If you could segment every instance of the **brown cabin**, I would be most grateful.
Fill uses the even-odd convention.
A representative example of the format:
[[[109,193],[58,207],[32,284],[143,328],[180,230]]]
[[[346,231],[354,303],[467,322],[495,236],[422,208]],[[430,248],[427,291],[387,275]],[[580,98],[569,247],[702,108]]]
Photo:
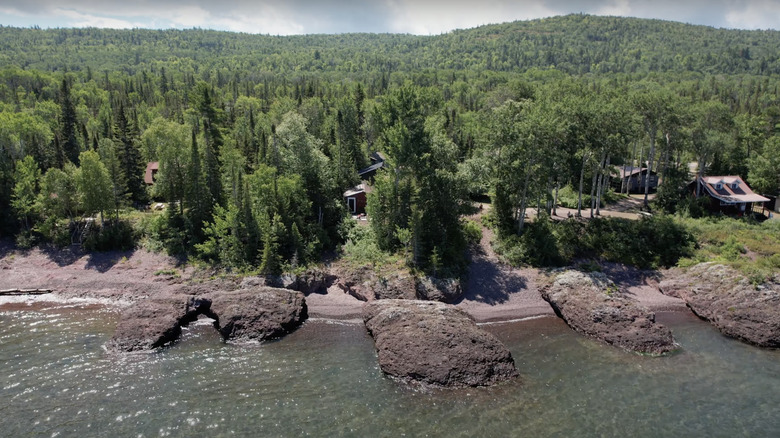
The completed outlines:
[[[144,182],[148,185],[153,185],[155,182],[157,174],[159,170],[159,162],[149,162],[147,165],[144,177]]]
[[[754,204],[758,204],[762,205],[770,200],[753,192],[751,188],[738,176],[710,176],[697,179],[701,186],[699,196],[708,196],[710,199],[710,210],[716,212],[720,212],[731,215],[740,215],[752,211]],[[695,180],[691,185],[694,195],[696,194],[697,184]]]
[[[345,191],[343,195],[346,201],[349,212],[354,215],[365,214],[367,202],[367,195],[364,183],[359,185],[346,191]]]
[[[618,191],[622,190],[624,186],[628,188],[628,192],[635,193],[644,192],[645,182],[648,175],[648,170],[646,167],[622,166],[615,166],[612,171],[612,175],[616,177],[612,183],[613,187]],[[658,178],[656,172],[652,171],[649,174],[649,188],[652,192],[658,188]]]

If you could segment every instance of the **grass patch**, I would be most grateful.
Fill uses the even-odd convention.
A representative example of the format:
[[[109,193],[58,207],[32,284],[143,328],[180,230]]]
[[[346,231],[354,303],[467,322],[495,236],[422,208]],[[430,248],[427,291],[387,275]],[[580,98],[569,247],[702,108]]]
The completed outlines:
[[[175,269],[163,269],[154,272],[155,277],[156,276],[171,276],[175,278],[180,278],[180,273]]]
[[[698,219],[687,218],[678,220],[688,228],[694,236],[698,244],[695,252],[691,257],[679,260],[678,266],[686,267],[703,262],[717,262],[733,267],[747,277],[755,284],[763,283],[780,271],[780,221],[767,221],[760,223],[746,219],[736,219],[725,217],[711,217]]]

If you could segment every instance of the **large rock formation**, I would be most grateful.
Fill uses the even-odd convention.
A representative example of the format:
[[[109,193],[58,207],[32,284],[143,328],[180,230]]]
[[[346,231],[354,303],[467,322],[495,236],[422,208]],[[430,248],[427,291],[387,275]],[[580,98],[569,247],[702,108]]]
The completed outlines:
[[[621,294],[617,286],[602,273],[585,273],[570,270],[558,274],[551,285],[543,288],[542,297],[550,303],[556,313],[573,329],[588,336],[600,339],[610,344],[626,349],[642,353],[661,354],[674,350],[676,346],[671,331],[663,325],[656,323],[654,314],[640,306],[633,300]]]
[[[287,273],[279,275],[257,276],[245,277],[239,286],[244,289],[261,286],[265,286],[279,288],[283,288],[302,292],[306,295],[313,293],[322,293],[332,281],[332,277],[322,269],[314,267],[300,273]]]
[[[178,339],[181,334],[181,327],[197,319],[200,314],[210,315],[210,300],[181,294],[169,294],[143,300],[128,308],[122,315],[113,336],[109,341],[107,346],[110,350],[127,352],[136,351],[151,350],[173,342]]]
[[[337,275],[337,285],[343,290],[361,301],[370,301],[384,299],[416,299],[416,285],[414,276],[405,271],[390,272],[380,275],[371,267],[365,266],[355,269],[340,269]]]
[[[182,328],[202,315],[215,319],[215,325],[224,339],[231,341],[266,340],[279,337],[293,330],[307,318],[307,310],[303,293],[288,290],[263,287],[251,287],[246,289],[230,292],[211,292],[206,296],[200,296],[177,294],[164,295],[146,299],[132,305],[121,316],[114,335],[106,345],[109,350],[126,352],[137,351],[149,351],[169,344],[177,340],[181,334]]]
[[[418,299],[434,301],[440,301],[446,303],[455,303],[463,294],[463,290],[459,279],[439,278],[427,276],[417,278],[416,285],[416,293]]]
[[[780,276],[776,276],[772,281],[759,285],[754,285],[745,277],[733,269],[720,264],[705,263],[694,266],[685,272],[675,270],[669,273],[668,278],[660,283],[659,287],[663,293],[683,299],[695,314],[708,321],[726,335],[760,347],[780,348]]]
[[[466,312],[444,303],[409,300],[378,300],[367,304],[364,309],[364,320],[369,333],[373,336],[381,369],[388,375],[430,384],[455,387],[462,386],[482,386],[494,384],[518,376],[510,351],[491,334],[479,328]]]
[[[217,319],[218,330],[224,339],[236,341],[262,341],[279,337],[297,328],[307,317],[307,309],[304,296],[299,292],[282,289],[263,287],[255,287],[236,291],[215,293],[209,296],[211,300],[211,310]]]

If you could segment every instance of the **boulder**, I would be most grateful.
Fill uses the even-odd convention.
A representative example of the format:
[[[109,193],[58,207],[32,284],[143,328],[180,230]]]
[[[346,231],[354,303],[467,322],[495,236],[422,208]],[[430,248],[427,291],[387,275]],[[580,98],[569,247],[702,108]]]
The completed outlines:
[[[552,284],[543,288],[542,297],[549,302],[555,312],[559,316],[574,330],[622,348],[640,353],[661,354],[675,350],[676,346],[671,331],[664,326],[655,322],[655,315],[641,306],[634,300],[622,294],[616,285],[603,273],[586,273],[569,270],[556,275]]]
[[[344,270],[338,277],[337,284],[343,290],[361,301],[372,301],[382,299],[408,299],[412,300],[416,298],[416,290],[415,277],[406,271],[391,272],[380,275],[371,267],[365,266],[356,269]]]
[[[755,285],[747,278],[732,268],[719,264],[703,263],[692,267],[686,272],[678,270],[670,271],[665,279],[659,285],[659,289],[665,294],[683,299],[691,310],[699,317],[710,322],[723,334],[760,347],[780,348],[780,276],[776,276],[770,281]]]
[[[209,296],[211,303],[211,311],[217,321],[218,330],[224,339],[235,341],[262,341],[280,337],[297,328],[307,317],[307,309],[303,293],[290,290],[257,286],[230,292],[220,292]]]
[[[151,298],[135,303],[122,314],[113,337],[109,341],[107,346],[108,350],[125,352],[151,350],[174,342],[181,334],[181,327],[197,319],[199,314],[210,314],[210,300],[189,295],[172,294]]]
[[[492,385],[518,376],[511,353],[495,336],[479,328],[467,313],[453,306],[438,302],[410,300],[378,300],[367,304],[364,308],[363,319],[368,330],[374,339],[380,366],[384,373],[398,378],[436,385],[452,387]]]
[[[318,268],[311,268],[299,274],[294,274],[288,273],[279,275],[255,276],[245,277],[240,284],[240,288],[244,289],[263,286],[288,289],[302,292],[306,295],[313,293],[321,293],[325,291],[331,277],[324,271]]]
[[[427,276],[417,278],[416,285],[416,293],[418,299],[433,301],[438,301],[446,303],[454,303],[462,296],[463,290],[459,279],[443,278],[445,279]]]

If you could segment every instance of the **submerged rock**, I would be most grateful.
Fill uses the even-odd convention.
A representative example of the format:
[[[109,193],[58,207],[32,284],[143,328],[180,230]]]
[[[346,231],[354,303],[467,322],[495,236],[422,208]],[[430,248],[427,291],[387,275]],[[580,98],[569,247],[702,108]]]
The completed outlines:
[[[543,289],[542,296],[553,308],[556,313],[573,329],[588,336],[600,339],[610,344],[626,349],[642,353],[659,354],[673,351],[676,347],[671,331],[664,326],[655,322],[655,315],[637,304],[634,300],[622,295],[615,284],[602,273],[585,273],[569,270],[557,275],[551,285]]]
[[[479,328],[468,314],[453,306],[437,302],[406,300],[379,300],[366,304],[363,319],[368,330],[374,339],[380,366],[383,372],[389,375],[430,384],[454,387],[492,385],[518,376],[511,353],[495,336]]]
[[[303,293],[284,289],[261,287],[252,287],[245,289],[229,292],[221,292],[208,296],[211,300],[211,310],[217,320],[218,330],[224,339],[236,341],[262,341],[279,337],[297,328],[307,317],[307,308]]]
[[[177,294],[172,294],[146,299],[135,304],[126,310],[122,315],[113,336],[109,341],[107,346],[109,350],[125,352],[151,350],[173,342],[181,335],[181,327],[197,319],[199,314],[210,314],[211,300],[192,296]]]
[[[663,293],[683,299],[691,310],[699,317],[708,321],[723,334],[760,347],[780,348],[780,279],[777,275],[773,280],[760,285],[754,285],[745,277],[730,267],[718,264],[702,263],[691,268],[686,272],[678,271],[660,283],[659,287]]]

